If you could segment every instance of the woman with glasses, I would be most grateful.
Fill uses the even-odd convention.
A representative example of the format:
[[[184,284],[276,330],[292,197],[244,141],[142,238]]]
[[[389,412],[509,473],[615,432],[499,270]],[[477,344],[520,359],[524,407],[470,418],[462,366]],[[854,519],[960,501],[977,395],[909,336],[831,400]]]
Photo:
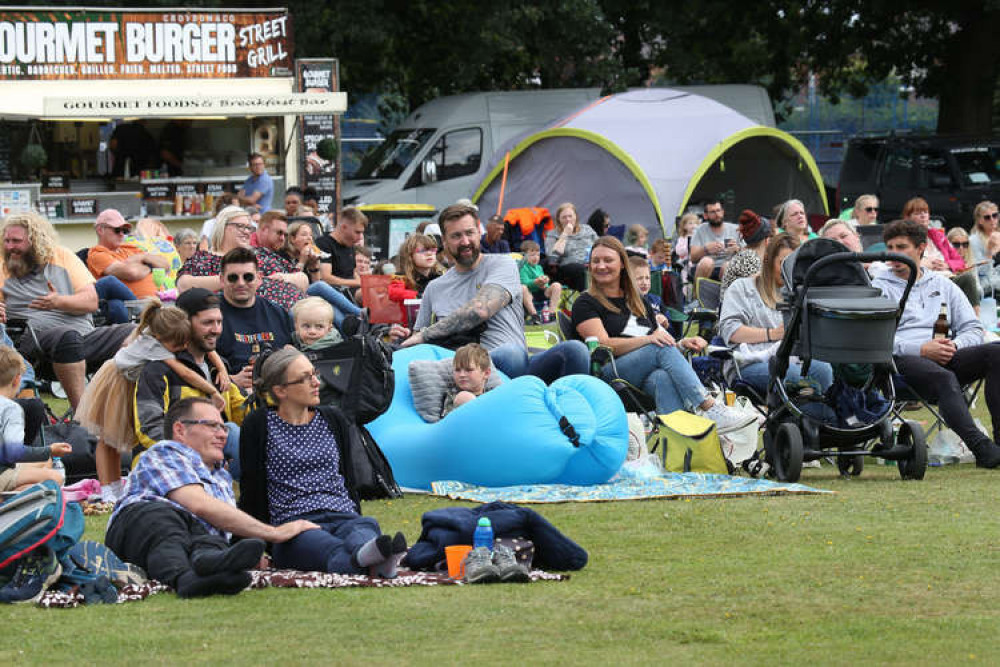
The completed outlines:
[[[418,298],[422,296],[428,283],[443,274],[444,270],[437,262],[438,245],[432,237],[421,234],[411,234],[401,245],[398,253],[399,271],[403,276],[406,287],[416,291]]]
[[[975,264],[979,264],[978,275],[980,283],[984,291],[992,296],[1000,286],[1000,273],[994,265],[993,257],[1000,251],[1000,234],[997,230],[998,222],[998,208],[996,204],[990,201],[983,201],[978,204],[974,210],[974,225],[969,238],[972,257]]]
[[[238,206],[229,206],[220,211],[216,217],[211,246],[213,250],[197,250],[184,264],[178,272],[177,285],[180,292],[193,287],[201,287],[215,291],[219,289],[222,257],[229,251],[239,247],[252,248],[250,238],[254,228],[246,211]],[[259,273],[263,278],[256,294],[271,301],[287,310],[304,296],[303,292],[309,283],[301,273],[295,274],[285,273],[277,255],[270,253],[259,253]]]
[[[905,203],[902,213],[903,219],[918,222],[927,232],[928,240],[921,263],[922,268],[947,276],[961,289],[978,314],[981,297],[979,282],[975,273],[967,270],[966,263],[949,241],[943,229],[930,226],[929,204],[922,197],[915,197]]]
[[[956,226],[947,231],[947,238],[958,254],[962,258],[966,265],[971,267],[973,263],[970,247],[970,240],[968,232],[964,228]]]
[[[869,194],[863,194],[856,199],[852,212],[852,218],[857,225],[869,225],[878,223],[879,201],[875,195]]]
[[[346,574],[366,574],[386,578],[394,577],[399,561],[408,549],[403,533],[383,536],[376,519],[361,516],[360,499],[355,488],[349,441],[351,424],[335,407],[320,405],[318,375],[311,362],[299,351],[286,347],[272,354],[262,363],[255,390],[274,406],[257,409],[246,418],[241,434],[240,459],[243,467],[239,508],[266,524],[278,525],[290,520],[305,519],[321,527],[301,533],[287,542],[274,544],[272,553],[275,567]]]

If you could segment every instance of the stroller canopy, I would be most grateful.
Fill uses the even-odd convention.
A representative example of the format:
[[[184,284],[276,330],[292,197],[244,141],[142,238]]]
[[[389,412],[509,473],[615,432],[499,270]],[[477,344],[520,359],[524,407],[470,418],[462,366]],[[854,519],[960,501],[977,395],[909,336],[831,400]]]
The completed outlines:
[[[801,286],[810,267],[818,260],[831,254],[851,252],[845,245],[831,239],[815,238],[803,244],[784,260],[782,267],[782,277],[787,289],[795,290]],[[812,279],[811,286],[823,287],[836,286],[870,286],[870,279],[861,261],[833,263],[821,269]]]

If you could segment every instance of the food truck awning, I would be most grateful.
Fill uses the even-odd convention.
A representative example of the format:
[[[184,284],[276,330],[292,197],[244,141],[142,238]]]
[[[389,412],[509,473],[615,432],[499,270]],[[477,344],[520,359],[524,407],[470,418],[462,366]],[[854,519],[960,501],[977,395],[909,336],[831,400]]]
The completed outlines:
[[[239,117],[344,113],[347,102],[346,93],[293,93],[294,82],[292,78],[253,78],[249,79],[203,80],[110,80],[88,81],[46,80],[3,82],[4,95],[0,96],[0,119],[92,120],[133,117]]]

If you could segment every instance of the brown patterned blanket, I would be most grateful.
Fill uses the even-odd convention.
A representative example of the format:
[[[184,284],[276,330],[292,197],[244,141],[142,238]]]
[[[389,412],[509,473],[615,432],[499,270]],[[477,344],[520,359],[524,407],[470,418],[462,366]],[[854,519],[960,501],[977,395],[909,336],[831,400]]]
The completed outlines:
[[[414,586],[465,585],[461,582],[451,579],[445,574],[404,570],[394,579],[384,579],[362,575],[348,575],[290,570],[255,570],[251,572],[252,580],[249,589],[278,588],[344,588],[359,587],[388,588]],[[170,587],[152,580],[142,585],[128,585],[119,590],[117,603],[145,600],[149,596],[159,593],[171,591]],[[83,594],[76,592],[47,591],[37,604],[47,608],[74,608],[83,605]],[[532,570],[531,581],[564,581],[569,579],[569,575]]]

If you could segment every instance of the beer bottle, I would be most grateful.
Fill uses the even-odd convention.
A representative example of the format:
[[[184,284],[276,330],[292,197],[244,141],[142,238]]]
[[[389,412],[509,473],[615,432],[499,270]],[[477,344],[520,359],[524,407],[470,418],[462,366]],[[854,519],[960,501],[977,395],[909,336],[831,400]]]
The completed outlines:
[[[940,311],[933,327],[933,340],[943,340],[949,338],[949,324],[947,314],[947,306],[946,302],[942,301]]]

